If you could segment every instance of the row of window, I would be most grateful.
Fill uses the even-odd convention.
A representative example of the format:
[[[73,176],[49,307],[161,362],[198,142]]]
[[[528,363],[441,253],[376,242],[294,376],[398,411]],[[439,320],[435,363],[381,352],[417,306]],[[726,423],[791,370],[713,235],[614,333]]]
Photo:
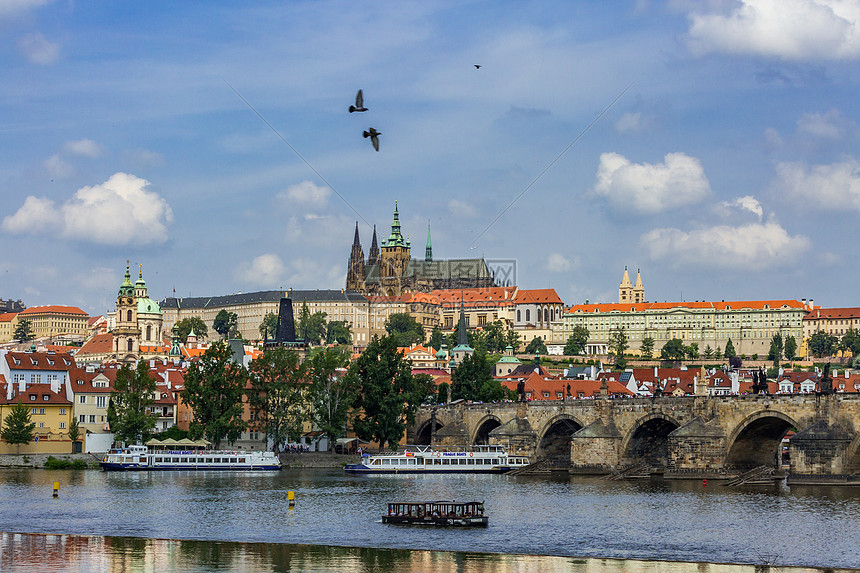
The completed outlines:
[[[171,463],[198,464],[202,463],[207,464],[242,464],[246,463],[246,457],[218,458],[191,458],[190,463],[188,457],[166,457],[158,456],[154,458],[155,463]]]

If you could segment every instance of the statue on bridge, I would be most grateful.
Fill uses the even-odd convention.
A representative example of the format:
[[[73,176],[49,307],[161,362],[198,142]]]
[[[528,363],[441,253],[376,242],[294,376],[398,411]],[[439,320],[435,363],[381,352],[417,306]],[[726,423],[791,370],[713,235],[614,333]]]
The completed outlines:
[[[518,395],[517,402],[526,402],[525,387],[525,382],[521,379],[517,385],[517,397]]]
[[[571,384],[569,383],[567,383],[566,390],[566,395],[567,399],[570,399],[571,397]]]
[[[765,370],[761,367],[758,371],[753,371],[753,381],[752,392],[755,394],[769,394],[767,379]]]
[[[833,385],[833,378],[829,375],[830,369],[830,364],[829,362],[825,364],[824,368],[819,384],[820,394],[825,395],[834,394]]]

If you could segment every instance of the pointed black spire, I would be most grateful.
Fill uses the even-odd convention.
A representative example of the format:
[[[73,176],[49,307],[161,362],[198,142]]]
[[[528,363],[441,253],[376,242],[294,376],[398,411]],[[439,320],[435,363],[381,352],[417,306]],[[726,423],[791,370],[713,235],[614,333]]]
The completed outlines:
[[[379,261],[379,250],[377,238],[376,226],[374,225],[373,229],[373,233],[372,242],[368,255],[367,265],[370,266],[374,265],[378,265]]]
[[[358,222],[356,222],[355,234],[348,265],[348,272],[346,282],[346,290],[357,290],[361,291],[364,289],[365,277],[365,264],[363,250],[360,241],[358,226]]]

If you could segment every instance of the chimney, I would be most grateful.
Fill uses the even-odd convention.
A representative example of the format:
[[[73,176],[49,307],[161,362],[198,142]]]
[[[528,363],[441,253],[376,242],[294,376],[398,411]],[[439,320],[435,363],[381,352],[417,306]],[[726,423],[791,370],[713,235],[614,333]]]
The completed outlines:
[[[809,306],[810,310],[813,310],[814,308],[814,303],[813,299],[810,298],[809,301]]]

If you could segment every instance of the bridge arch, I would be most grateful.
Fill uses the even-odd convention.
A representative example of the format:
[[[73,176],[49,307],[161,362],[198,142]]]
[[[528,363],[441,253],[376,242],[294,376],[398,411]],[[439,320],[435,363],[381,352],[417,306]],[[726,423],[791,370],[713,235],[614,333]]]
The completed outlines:
[[[494,415],[490,414],[484,417],[476,426],[474,433],[471,438],[470,443],[476,445],[485,445],[489,444],[489,435],[491,431],[502,425],[501,419]]]
[[[547,421],[538,433],[539,440],[535,458],[548,459],[552,464],[560,467],[569,468],[571,463],[571,435],[583,428],[583,424],[573,416],[566,414],[560,414]]]
[[[668,436],[681,425],[679,421],[662,413],[651,413],[640,418],[623,439],[621,449],[621,458],[624,463],[644,463],[653,468],[665,469],[668,461]]]
[[[762,409],[750,415],[739,423],[732,432],[726,442],[726,450],[725,467],[729,469],[744,470],[763,465],[772,466],[779,468],[781,463],[781,441],[792,427],[801,430],[793,418],[779,411],[768,409]]]
[[[418,428],[415,435],[415,445],[430,445],[432,438],[432,420],[428,419],[420,426]],[[444,423],[437,419],[436,426],[437,431],[444,427]]]
[[[846,463],[845,468],[845,474],[854,475],[860,474],[860,433],[858,433],[849,445],[847,449]]]

